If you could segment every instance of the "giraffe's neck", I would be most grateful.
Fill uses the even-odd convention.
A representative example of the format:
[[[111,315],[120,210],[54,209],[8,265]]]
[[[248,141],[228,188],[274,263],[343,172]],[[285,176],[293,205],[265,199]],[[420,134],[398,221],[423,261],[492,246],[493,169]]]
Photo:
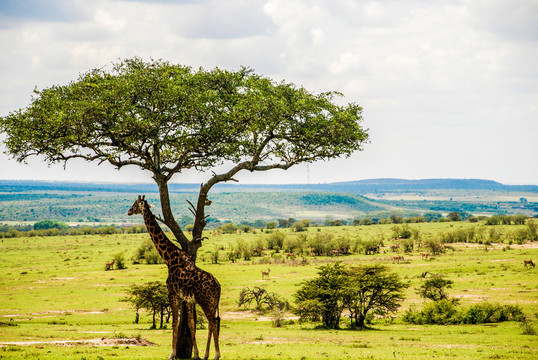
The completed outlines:
[[[166,264],[170,267],[170,262],[174,253],[178,251],[178,247],[172,243],[164,233],[150,209],[148,204],[146,203],[144,207],[143,216],[146,227],[149,234],[158,252]]]

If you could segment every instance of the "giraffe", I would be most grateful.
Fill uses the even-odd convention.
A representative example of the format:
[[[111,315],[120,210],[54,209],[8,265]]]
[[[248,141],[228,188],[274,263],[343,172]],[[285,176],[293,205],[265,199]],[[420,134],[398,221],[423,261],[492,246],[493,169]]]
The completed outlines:
[[[193,344],[193,355],[195,359],[200,359],[195,337],[194,307],[197,302],[202,309],[209,323],[209,331],[204,359],[208,359],[211,339],[213,335],[216,353],[215,360],[220,359],[220,353],[218,340],[220,327],[220,318],[218,314],[218,310],[221,291],[221,286],[213,275],[197,267],[192,259],[184,250],[180,249],[168,239],[157,222],[144,196],[139,196],[128,212],[129,216],[136,214],[142,214],[149,234],[158,252],[168,267],[168,274],[167,283],[173,318],[172,326],[173,330],[172,349],[169,360],[174,359],[176,355],[176,347],[178,335],[179,307],[180,299],[187,302],[187,320]]]

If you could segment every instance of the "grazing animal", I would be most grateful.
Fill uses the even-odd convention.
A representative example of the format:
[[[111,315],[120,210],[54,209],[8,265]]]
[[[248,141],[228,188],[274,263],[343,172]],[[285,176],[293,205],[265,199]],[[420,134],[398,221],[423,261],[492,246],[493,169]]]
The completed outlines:
[[[331,256],[337,256],[341,255],[340,250],[331,250]]]
[[[266,269],[268,270],[262,270],[262,281],[265,277],[265,279],[268,279],[270,271],[270,269]]]
[[[400,247],[400,245],[396,244],[392,244],[390,247],[392,252],[396,252]]]
[[[429,252],[421,252],[421,255],[422,259],[427,259],[429,256],[430,255]]]
[[[296,254],[295,256],[295,253],[286,253],[286,258],[293,258],[291,259],[295,258]]]
[[[404,257],[400,255],[394,255],[393,258],[393,263],[399,263],[401,259],[402,262],[404,259]]]
[[[218,340],[220,327],[219,304],[221,292],[221,286],[213,275],[197,267],[192,259],[184,250],[180,249],[169,240],[163,232],[144,197],[139,196],[129,211],[127,215],[142,214],[149,234],[158,252],[168,267],[168,273],[167,284],[173,319],[172,326],[173,331],[172,350],[169,359],[175,359],[178,335],[179,313],[180,300],[187,302],[187,320],[193,346],[193,357],[199,360],[199,353],[195,337],[196,330],[194,317],[195,313],[195,302],[201,307],[209,323],[209,332],[204,359],[208,359],[211,340],[213,336],[216,351],[215,360],[220,359],[220,352]]]
[[[366,255],[370,254],[379,253],[379,246],[375,245],[370,245],[366,247],[365,252]]]
[[[535,268],[535,266],[534,262],[530,259],[526,259],[525,261],[524,259],[524,264],[525,268],[529,268],[530,267]]]
[[[113,261],[107,262],[106,261],[105,267],[105,271],[111,270],[114,265],[115,261],[115,259],[111,260]]]

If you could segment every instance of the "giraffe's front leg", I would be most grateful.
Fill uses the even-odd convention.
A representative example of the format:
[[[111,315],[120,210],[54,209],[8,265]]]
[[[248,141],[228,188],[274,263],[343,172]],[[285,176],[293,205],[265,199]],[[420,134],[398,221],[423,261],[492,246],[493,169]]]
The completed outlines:
[[[178,335],[179,313],[179,299],[177,294],[169,293],[169,298],[172,311],[173,320],[172,321],[173,336],[172,343],[172,350],[169,357],[169,360],[175,359],[176,355],[176,350]]]

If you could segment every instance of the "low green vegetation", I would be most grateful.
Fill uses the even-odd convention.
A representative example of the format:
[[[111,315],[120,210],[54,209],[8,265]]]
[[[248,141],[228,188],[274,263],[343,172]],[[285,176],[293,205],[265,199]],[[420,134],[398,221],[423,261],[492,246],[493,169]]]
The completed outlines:
[[[538,260],[538,242],[534,241],[532,220],[526,219],[525,224],[487,225],[485,221],[429,222],[327,227],[311,224],[298,232],[293,226],[286,228],[249,228],[238,226],[232,231],[210,230],[198,255],[198,265],[216,276],[222,286],[220,313],[222,319],[220,338],[223,359],[401,359],[461,358],[500,359],[535,359],[537,354],[538,279],[535,268],[524,266],[524,259]],[[136,300],[137,291],[166,280],[166,266],[152,259],[147,233],[121,232],[110,234],[43,236],[3,238],[0,247],[0,359],[164,359],[170,351],[171,331],[166,308]],[[308,310],[297,296],[307,284],[316,280],[325,269],[341,270],[341,300],[339,318],[324,325],[323,314],[300,312]],[[377,306],[363,313],[365,327],[359,326],[361,284],[392,278],[398,285],[394,306],[384,309]],[[105,262],[123,260],[124,268],[105,271]],[[202,328],[197,332],[198,344],[203,347],[208,332]],[[304,300],[315,299],[315,292],[304,291]],[[360,274],[372,274],[368,282]],[[395,262],[394,255],[404,258]],[[346,283],[356,277],[362,280]],[[262,278],[262,270],[269,273]]]

